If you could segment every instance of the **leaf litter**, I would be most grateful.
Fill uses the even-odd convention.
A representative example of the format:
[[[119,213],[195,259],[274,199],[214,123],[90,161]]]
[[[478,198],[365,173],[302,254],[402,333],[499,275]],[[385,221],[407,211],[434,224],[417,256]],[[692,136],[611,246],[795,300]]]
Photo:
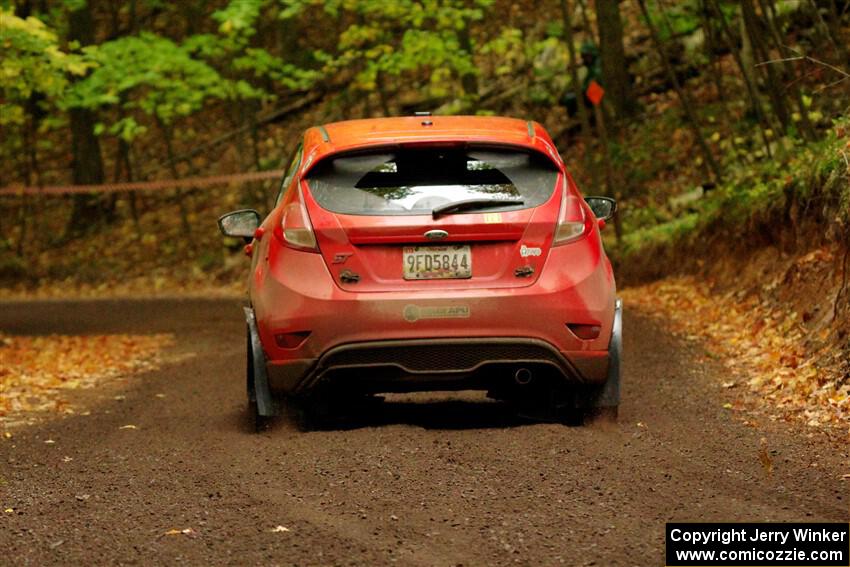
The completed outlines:
[[[66,396],[69,390],[92,388],[108,380],[155,369],[160,363],[159,352],[173,343],[173,336],[168,334],[140,335],[125,334],[74,336],[62,335],[40,336],[16,336],[0,334],[0,426],[11,426],[21,422],[23,415],[38,412],[49,412],[63,414],[75,413]]]
[[[812,341],[811,334],[795,313],[782,306],[756,297],[742,298],[740,293],[714,294],[708,284],[691,277],[671,277],[647,285],[624,289],[621,294],[627,306],[662,322],[677,335],[691,341],[698,341],[706,347],[706,357],[720,361],[730,372],[721,385],[727,393],[751,394],[748,401],[773,419],[798,419],[812,427],[850,424],[850,385],[844,377],[844,369],[833,363],[832,346],[822,335],[819,341]],[[726,402],[722,407],[735,410],[739,406]]]

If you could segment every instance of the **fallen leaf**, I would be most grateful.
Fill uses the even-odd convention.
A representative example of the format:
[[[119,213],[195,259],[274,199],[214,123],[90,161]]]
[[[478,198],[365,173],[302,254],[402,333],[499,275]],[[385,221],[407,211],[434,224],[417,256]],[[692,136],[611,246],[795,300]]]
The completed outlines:
[[[55,444],[55,441],[51,439],[48,439],[43,442],[45,444]]]
[[[12,508],[6,508],[5,510],[4,508],[4,513],[14,513],[15,510]]]
[[[850,421],[850,388],[846,388],[847,367],[825,353],[843,352],[843,347],[837,344],[833,325],[828,329],[809,329],[802,325],[803,316],[775,297],[775,289],[783,283],[782,278],[777,278],[764,285],[761,292],[745,291],[715,293],[708,282],[691,277],[671,277],[643,286],[623,289],[621,295],[628,304],[648,317],[662,321],[674,335],[702,343],[705,358],[717,358],[733,375],[724,377],[720,384],[723,389],[742,388],[752,392],[753,406],[769,406],[763,409],[779,408],[782,414],[770,419],[800,420],[814,429]],[[829,249],[821,249],[802,257],[800,263],[821,263],[834,256]],[[737,409],[730,404],[723,404],[726,409]]]
[[[727,402],[723,404],[723,408],[726,409],[730,410],[733,409],[733,405],[732,404]]]
[[[283,525],[279,525],[277,526],[270,531],[274,533],[288,532],[291,530]]]
[[[197,535],[197,532],[191,528],[186,528],[182,529],[171,529],[163,533],[163,535],[169,536],[182,535],[193,536]]]
[[[123,430],[127,429],[131,429],[133,430],[137,429],[137,426],[132,424],[127,424],[129,425],[124,425],[118,428]]]
[[[120,378],[156,368],[159,352],[173,341],[172,335],[90,335],[80,336],[58,335],[32,337],[28,336],[7,336],[0,333],[0,390],[4,394],[0,398],[0,416],[6,417],[35,412],[72,413],[73,409],[63,395],[63,390],[91,388],[106,380]],[[120,401],[125,397],[119,394],[114,397]]]

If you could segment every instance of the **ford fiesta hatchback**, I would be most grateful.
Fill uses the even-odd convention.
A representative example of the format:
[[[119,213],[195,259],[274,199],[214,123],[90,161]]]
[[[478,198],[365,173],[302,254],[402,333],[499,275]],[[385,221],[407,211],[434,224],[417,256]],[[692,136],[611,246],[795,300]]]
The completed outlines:
[[[506,118],[418,116],[347,121],[307,129],[280,184],[275,206],[264,220],[253,210],[232,211],[218,220],[224,235],[246,238],[251,262],[249,289],[250,307],[245,308],[248,343],[247,386],[251,411],[258,420],[280,413],[286,399],[334,413],[371,394],[439,390],[483,390],[491,397],[515,404],[521,413],[559,420],[595,412],[615,416],[619,402],[621,335],[621,308],[610,263],[603,248],[599,231],[616,210],[613,199],[581,196],[547,132],[537,123]]]

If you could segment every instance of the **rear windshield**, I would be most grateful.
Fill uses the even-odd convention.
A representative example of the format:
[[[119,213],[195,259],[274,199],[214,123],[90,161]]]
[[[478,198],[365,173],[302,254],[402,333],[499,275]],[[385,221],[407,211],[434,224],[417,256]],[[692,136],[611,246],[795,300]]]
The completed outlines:
[[[337,213],[368,215],[399,215],[430,214],[434,208],[460,201],[484,199],[523,201],[519,204],[475,208],[474,212],[505,211],[539,206],[552,195],[558,175],[556,167],[544,155],[516,150],[465,147],[461,148],[416,148],[345,155],[320,162],[307,176],[307,181],[314,197],[323,208]]]

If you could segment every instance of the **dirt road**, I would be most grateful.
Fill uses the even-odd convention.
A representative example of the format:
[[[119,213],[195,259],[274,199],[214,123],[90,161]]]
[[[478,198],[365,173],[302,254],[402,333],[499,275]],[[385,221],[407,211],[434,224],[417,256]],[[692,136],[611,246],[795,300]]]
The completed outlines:
[[[626,310],[624,389],[620,425],[576,427],[518,422],[501,406],[476,397],[432,397],[388,402],[343,430],[302,432],[284,422],[259,435],[250,433],[244,410],[244,329],[237,301],[159,301],[0,303],[0,328],[10,333],[173,332],[178,337],[177,354],[196,354],[134,380],[123,402],[106,395],[90,413],[16,431],[13,440],[0,440],[0,506],[16,512],[0,514],[0,563],[17,565],[90,564],[434,565],[663,565],[665,521],[848,521],[848,484],[839,478],[850,471],[846,449],[792,425],[767,423],[749,428],[724,409],[723,370],[699,360],[699,347],[680,343],[646,319]],[[774,472],[769,476],[758,456],[761,438],[766,436]],[[189,534],[163,535],[168,531],[190,529]]]

